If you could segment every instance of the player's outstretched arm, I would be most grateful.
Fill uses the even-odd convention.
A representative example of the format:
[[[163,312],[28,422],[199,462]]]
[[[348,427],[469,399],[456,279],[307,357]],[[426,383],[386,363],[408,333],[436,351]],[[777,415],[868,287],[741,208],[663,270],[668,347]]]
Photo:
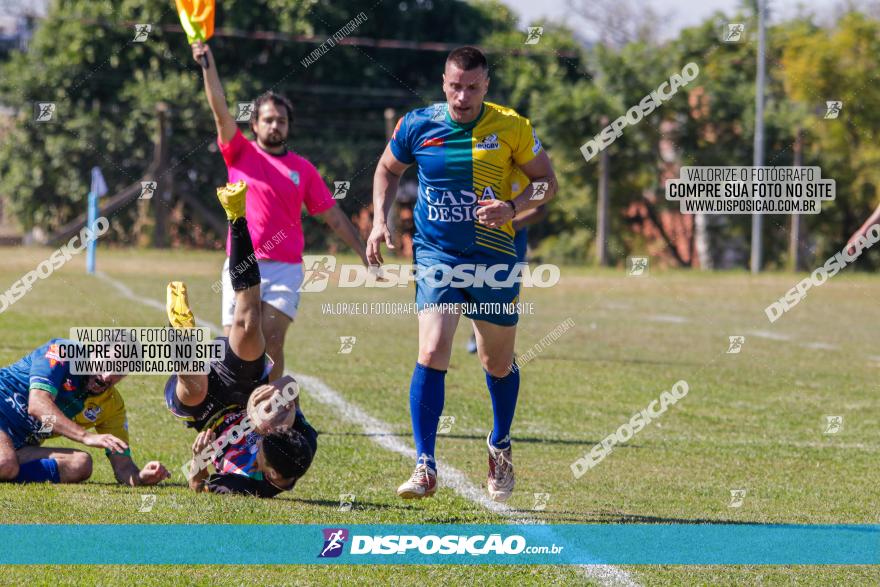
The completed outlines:
[[[878,206],[863,224],[849,239],[847,243],[847,250],[853,250],[855,242],[861,237],[865,236],[872,225],[880,223],[880,206]]]
[[[124,442],[111,434],[100,434],[90,433],[68,418],[64,414],[57,406],[52,395],[43,389],[31,388],[28,407],[28,414],[40,422],[48,422],[52,424],[52,431],[67,438],[85,445],[96,448],[100,447],[115,452],[121,453],[128,449],[128,445]]]
[[[316,215],[322,220],[333,230],[336,235],[343,239],[350,248],[357,253],[363,262],[368,265],[364,245],[357,230],[346,215],[338,205],[334,204],[334,206],[326,211]]]
[[[192,44],[192,54],[197,63],[201,64],[203,58],[208,60],[209,66],[206,70],[202,68],[205,92],[214,117],[218,136],[222,144],[228,144],[235,135],[237,129],[236,122],[229,111],[221,81],[218,72],[211,50],[207,43],[200,41]]]
[[[399,161],[393,154],[389,143],[380,159],[374,174],[373,193],[373,207],[374,211],[373,226],[366,247],[366,256],[368,265],[377,266],[385,262],[381,254],[381,242],[385,242],[389,249],[394,249],[390,232],[387,226],[387,217],[398,190],[401,176],[409,166]]]
[[[158,461],[147,462],[141,470],[135,463],[130,455],[114,454],[108,455],[115,477],[118,483],[131,486],[141,486],[154,485],[170,477],[169,471]]]

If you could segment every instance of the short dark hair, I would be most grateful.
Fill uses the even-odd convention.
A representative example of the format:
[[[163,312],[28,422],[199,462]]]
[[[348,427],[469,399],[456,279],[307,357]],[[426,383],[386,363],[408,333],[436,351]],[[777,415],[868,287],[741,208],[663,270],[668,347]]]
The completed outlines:
[[[478,48],[471,46],[464,46],[455,49],[447,56],[446,65],[453,64],[466,71],[480,67],[488,72],[488,62],[484,54]]]
[[[293,113],[293,106],[289,99],[282,95],[270,90],[259,96],[254,102],[254,122],[258,121],[260,107],[264,104],[269,102],[273,103],[276,107],[284,107],[286,111],[286,115],[288,120],[292,119]]]
[[[280,475],[287,479],[291,478],[298,479],[306,473],[312,462],[314,455],[312,449],[305,436],[300,432],[292,428],[287,428],[264,436],[262,442],[262,448],[266,463]]]

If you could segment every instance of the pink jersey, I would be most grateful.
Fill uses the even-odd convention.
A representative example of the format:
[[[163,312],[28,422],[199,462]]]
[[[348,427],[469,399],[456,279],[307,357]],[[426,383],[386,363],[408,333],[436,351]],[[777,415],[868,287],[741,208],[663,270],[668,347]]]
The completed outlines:
[[[293,263],[301,263],[304,243],[301,221],[301,211],[304,202],[309,214],[313,215],[328,211],[335,203],[328,189],[316,168],[306,159],[290,151],[282,155],[273,155],[264,151],[253,141],[248,141],[239,128],[229,144],[218,143],[228,169],[228,181],[233,182],[244,180],[248,185],[246,204],[246,216],[249,230],[257,258]],[[227,256],[230,251],[230,244],[227,236]]]

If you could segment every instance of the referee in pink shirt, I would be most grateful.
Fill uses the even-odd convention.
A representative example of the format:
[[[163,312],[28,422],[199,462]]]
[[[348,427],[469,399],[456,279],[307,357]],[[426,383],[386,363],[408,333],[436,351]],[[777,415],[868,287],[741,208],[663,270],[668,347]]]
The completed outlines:
[[[304,239],[301,222],[302,207],[304,203],[309,214],[321,218],[366,262],[364,246],[356,229],[335,202],[316,168],[306,159],[288,150],[286,144],[292,110],[291,104],[285,97],[268,91],[255,101],[250,125],[257,139],[251,142],[245,138],[229,111],[212,52],[206,43],[198,42],[192,45],[193,58],[200,64],[203,57],[207,58],[209,67],[203,70],[205,91],[215,119],[220,149],[228,169],[228,182],[243,180],[248,184],[246,204],[246,218],[261,273],[262,328],[266,341],[266,352],[275,362],[269,380],[281,377],[284,367],[283,345],[287,329],[296,316],[299,300],[298,290],[303,280],[302,257]],[[234,303],[234,294],[228,271],[229,242],[227,237],[227,258],[222,271],[223,287],[222,322],[227,335],[232,322]]]

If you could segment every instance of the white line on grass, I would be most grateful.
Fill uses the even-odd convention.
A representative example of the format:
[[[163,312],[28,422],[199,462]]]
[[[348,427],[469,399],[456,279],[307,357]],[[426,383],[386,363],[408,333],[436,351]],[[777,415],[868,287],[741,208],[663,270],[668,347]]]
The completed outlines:
[[[785,341],[792,340],[792,336],[785,334],[763,330],[754,330],[746,333],[756,337],[761,338],[772,340]]]
[[[360,407],[346,400],[341,394],[316,377],[290,372],[316,400],[332,408],[335,414],[352,423],[360,425],[364,433],[381,447],[415,461],[415,450],[395,436],[394,432],[388,424],[370,415]],[[512,524],[527,524],[544,523],[540,519],[514,510],[506,504],[495,502],[488,498],[481,488],[471,482],[464,473],[438,459],[437,464],[442,473],[439,477],[440,484],[447,486],[461,496],[497,514],[509,519]],[[577,565],[578,569],[587,577],[607,586],[635,587],[639,585],[628,572],[614,565]],[[123,296],[165,313],[165,305],[156,300],[140,296],[123,283],[101,272],[95,272],[98,277],[115,287]],[[198,318],[199,323],[221,334],[222,327]]]
[[[647,317],[648,320],[656,322],[669,323],[685,323],[689,322],[688,318],[682,316],[665,314],[654,314]]]
[[[836,345],[824,342],[818,341],[813,342],[803,343],[799,346],[806,348],[816,350],[837,350],[839,347]]]

